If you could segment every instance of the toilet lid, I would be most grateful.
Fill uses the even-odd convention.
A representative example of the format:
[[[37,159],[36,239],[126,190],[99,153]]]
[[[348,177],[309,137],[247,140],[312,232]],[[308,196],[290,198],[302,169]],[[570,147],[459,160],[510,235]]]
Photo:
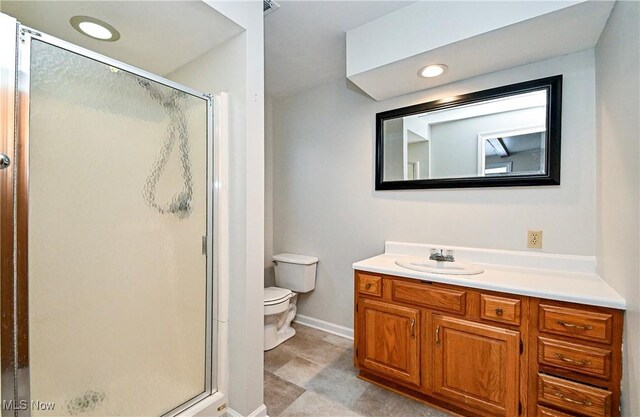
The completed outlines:
[[[268,287],[264,289],[264,304],[276,304],[287,299],[291,297],[292,291],[288,289],[276,287]]]

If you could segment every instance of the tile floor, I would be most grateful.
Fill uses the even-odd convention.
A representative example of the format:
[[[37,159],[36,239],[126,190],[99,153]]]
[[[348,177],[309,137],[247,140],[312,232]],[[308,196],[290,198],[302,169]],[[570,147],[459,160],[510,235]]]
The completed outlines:
[[[269,417],[394,417],[446,417],[450,415],[356,378],[357,373],[353,365],[352,341],[303,326],[294,324],[297,333],[292,339],[265,353],[264,397]]]

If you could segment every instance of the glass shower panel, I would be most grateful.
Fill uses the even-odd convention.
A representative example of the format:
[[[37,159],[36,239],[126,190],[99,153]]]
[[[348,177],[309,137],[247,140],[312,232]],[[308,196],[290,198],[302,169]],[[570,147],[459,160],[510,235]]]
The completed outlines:
[[[207,100],[34,39],[31,45],[29,148],[29,231],[28,248],[30,388],[32,401],[55,402],[55,411],[32,410],[32,415],[160,415],[205,392],[206,386],[207,271],[207,257],[203,254],[202,239],[207,233]]]

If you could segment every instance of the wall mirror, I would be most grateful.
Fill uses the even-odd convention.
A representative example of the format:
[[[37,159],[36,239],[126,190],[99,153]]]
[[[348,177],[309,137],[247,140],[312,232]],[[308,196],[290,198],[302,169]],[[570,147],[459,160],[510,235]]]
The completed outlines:
[[[562,75],[457,96],[383,112],[376,115],[376,190],[511,186],[555,185],[560,183],[561,100]]]

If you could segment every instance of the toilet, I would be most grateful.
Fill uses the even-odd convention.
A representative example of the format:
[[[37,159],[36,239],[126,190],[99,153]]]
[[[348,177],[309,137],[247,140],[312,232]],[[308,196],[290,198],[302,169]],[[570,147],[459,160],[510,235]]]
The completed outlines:
[[[273,255],[276,287],[268,287],[264,289],[264,351],[272,349],[295,335],[295,330],[291,327],[291,323],[295,316],[297,309],[296,305],[298,293],[306,293],[311,291],[315,288],[317,257],[285,253]]]

